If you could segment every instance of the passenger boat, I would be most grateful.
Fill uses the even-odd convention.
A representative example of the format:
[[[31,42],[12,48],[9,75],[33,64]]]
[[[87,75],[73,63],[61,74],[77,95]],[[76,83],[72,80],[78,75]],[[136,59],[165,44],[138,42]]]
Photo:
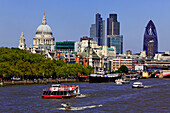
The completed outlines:
[[[79,86],[77,85],[67,85],[53,84],[52,87],[51,87],[48,89],[43,89],[42,99],[43,98],[60,98],[58,99],[67,98],[75,97],[79,95],[80,95]]]
[[[132,88],[144,88],[144,86],[142,82],[134,82],[132,86]]]

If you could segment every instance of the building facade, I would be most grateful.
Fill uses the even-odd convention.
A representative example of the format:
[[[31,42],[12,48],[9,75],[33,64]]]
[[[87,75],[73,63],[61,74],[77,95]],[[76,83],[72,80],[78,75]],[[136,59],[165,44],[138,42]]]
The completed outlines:
[[[117,58],[115,59],[113,59],[112,62],[112,70],[118,70],[122,65],[126,65],[129,71],[130,70],[134,70],[135,68],[134,61],[135,63],[134,59],[125,59],[127,58],[123,59]]]
[[[110,14],[108,19],[107,17],[107,45],[108,47],[113,46],[117,47],[116,48],[117,54],[122,54],[123,52],[123,35],[120,35],[120,22],[117,21],[117,14]]]
[[[55,49],[56,50],[59,52],[68,53],[73,53],[75,48],[75,41],[64,41],[62,42],[56,42]]]
[[[158,46],[157,33],[156,28],[152,20],[150,20],[147,25],[145,29],[144,38],[143,46],[143,50],[146,51],[146,56],[148,57],[152,57],[153,58],[158,51]]]
[[[107,45],[108,47],[115,46],[116,48],[117,55],[118,54],[122,54],[123,52],[123,36],[121,35],[108,35],[107,38]]]
[[[107,17],[107,35],[120,35],[120,22],[117,21],[117,14],[110,14],[108,19]]]

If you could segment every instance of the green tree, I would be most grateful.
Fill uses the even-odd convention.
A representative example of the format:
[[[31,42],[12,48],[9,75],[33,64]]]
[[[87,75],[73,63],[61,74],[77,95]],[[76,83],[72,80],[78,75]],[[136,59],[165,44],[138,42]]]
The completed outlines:
[[[121,66],[118,70],[118,72],[123,73],[128,73],[128,69],[126,65],[121,65]]]

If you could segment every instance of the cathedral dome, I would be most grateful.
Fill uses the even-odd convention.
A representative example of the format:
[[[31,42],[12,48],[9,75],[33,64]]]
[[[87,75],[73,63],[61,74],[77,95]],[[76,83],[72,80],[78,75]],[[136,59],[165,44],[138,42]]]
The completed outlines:
[[[39,26],[37,29],[36,34],[43,34],[41,33],[46,34],[51,34],[52,36],[52,31],[50,27],[48,26],[50,25],[42,25],[44,24],[40,25]]]
[[[38,26],[36,33],[37,34],[51,34],[52,36],[52,31],[49,25],[47,25],[46,21],[45,12],[43,16],[42,24]]]

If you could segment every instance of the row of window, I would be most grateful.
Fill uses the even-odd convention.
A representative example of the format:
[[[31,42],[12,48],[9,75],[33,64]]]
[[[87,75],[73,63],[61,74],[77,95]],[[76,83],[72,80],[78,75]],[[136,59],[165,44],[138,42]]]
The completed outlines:
[[[67,93],[73,93],[73,91],[68,91],[70,92],[66,91],[52,91],[54,92],[50,91],[43,91],[43,95],[67,95]]]

